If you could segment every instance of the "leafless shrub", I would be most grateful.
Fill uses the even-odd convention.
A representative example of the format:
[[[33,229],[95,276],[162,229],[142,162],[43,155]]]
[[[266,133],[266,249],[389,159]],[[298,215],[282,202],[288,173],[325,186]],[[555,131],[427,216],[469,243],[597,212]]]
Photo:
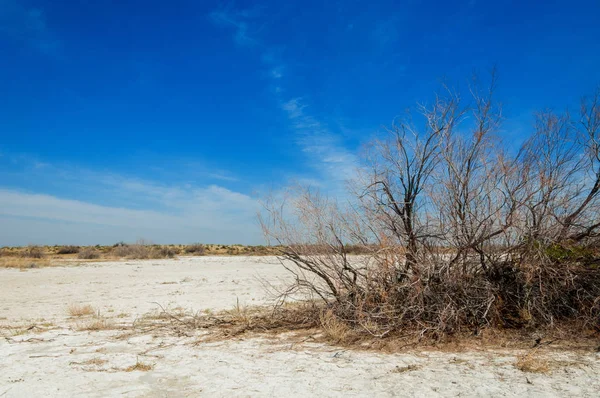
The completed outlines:
[[[295,276],[295,282],[282,295],[302,293],[321,299],[328,309],[327,325],[338,325],[329,319],[331,315],[355,330],[380,338],[405,329],[437,338],[464,331],[478,332],[485,327],[551,327],[561,321],[576,321],[584,327],[600,327],[600,90],[590,99],[583,101],[578,118],[568,113],[539,112],[534,133],[516,154],[506,150],[498,134],[502,119],[501,110],[494,98],[495,76],[488,88],[482,90],[476,80],[471,86],[471,104],[464,106],[459,95],[447,89],[428,107],[420,107],[423,124],[411,120],[393,125],[387,139],[376,141],[370,147],[359,175],[353,183],[349,201],[341,202],[301,187],[289,191],[283,199],[267,199],[261,221],[267,240],[277,244],[282,265]],[[360,256],[350,256],[349,247],[366,248]]]
[[[120,243],[113,246],[112,251],[113,255],[120,258],[139,259],[149,259],[174,258],[178,253],[174,248],[167,246],[155,245],[143,240],[139,240],[134,244],[130,244]]]
[[[185,246],[184,251],[187,254],[192,254],[200,256],[205,254],[206,249],[204,245],[199,243],[189,245]]]
[[[80,259],[96,259],[100,258],[100,254],[96,249],[89,247],[87,247],[78,252],[77,258]]]
[[[47,255],[46,254],[43,248],[39,246],[30,245],[21,252],[22,257],[39,259],[43,258]]]
[[[140,259],[147,259],[151,258],[151,251],[152,247],[150,243],[149,243],[144,240],[139,240],[134,244],[130,244],[120,243],[113,246],[112,253],[116,256],[121,258]]]
[[[75,246],[69,245],[71,246],[62,246],[57,249],[56,253],[59,254],[76,254],[80,252],[80,248],[79,246]]]
[[[158,247],[154,247],[151,252],[150,256],[153,258],[175,258],[178,253],[176,250],[170,247],[166,246],[162,246]]]
[[[126,245],[118,246],[113,248],[112,253],[116,256],[122,258],[141,259],[145,259],[149,258],[149,254],[150,250],[144,245],[136,244]]]

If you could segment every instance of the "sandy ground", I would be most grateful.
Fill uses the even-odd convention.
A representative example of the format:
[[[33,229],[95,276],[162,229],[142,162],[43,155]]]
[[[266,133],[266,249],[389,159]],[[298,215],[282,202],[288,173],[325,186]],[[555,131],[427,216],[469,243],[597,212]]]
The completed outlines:
[[[549,354],[554,365],[549,373],[525,373],[513,366],[521,352],[492,350],[454,353],[423,351],[394,354],[354,351],[315,342],[292,343],[286,336],[267,338],[239,338],[215,342],[198,342],[198,336],[181,336],[147,333],[129,333],[125,330],[80,331],[83,320],[70,317],[66,308],[72,304],[90,304],[110,321],[127,327],[145,314],[158,308],[157,303],[165,307],[199,311],[229,309],[236,305],[258,305],[270,302],[261,282],[263,278],[276,284],[287,275],[272,257],[202,257],[165,260],[106,262],[74,267],[59,267],[26,270],[0,269],[0,397],[60,397],[85,396],[96,397],[119,396],[137,397],[222,396],[554,396],[598,396],[600,391],[600,354],[593,353],[557,352]],[[150,370],[130,369],[137,363],[151,366]]]

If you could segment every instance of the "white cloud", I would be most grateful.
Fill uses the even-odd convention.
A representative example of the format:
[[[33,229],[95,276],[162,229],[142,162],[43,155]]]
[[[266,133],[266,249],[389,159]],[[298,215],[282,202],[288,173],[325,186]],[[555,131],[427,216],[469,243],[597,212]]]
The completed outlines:
[[[346,181],[354,176],[358,158],[344,147],[341,137],[330,130],[326,124],[312,115],[306,112],[307,105],[302,97],[283,99],[281,94],[285,91],[281,84],[284,68],[288,76],[286,65],[280,58],[283,50],[252,38],[254,44],[260,44],[259,48],[261,59],[268,68],[268,72],[272,85],[272,89],[280,103],[281,109],[286,113],[297,136],[297,141],[302,151],[308,155],[310,164],[319,176],[301,176],[294,179],[305,181],[312,181],[314,185],[329,187],[329,191],[341,194]],[[222,26],[233,26],[237,30],[234,39],[240,45],[238,36],[248,36],[249,26],[249,16],[243,11],[229,9],[225,10],[220,9],[210,14],[213,21]],[[389,36],[394,33],[392,23],[380,30],[380,34]],[[321,184],[314,184],[317,180],[321,180]],[[251,14],[252,19],[258,14]]]
[[[358,163],[356,155],[350,152],[346,149],[337,135],[331,132],[327,126],[311,115],[306,112],[307,107],[303,102],[302,98],[294,98],[282,104],[282,108],[287,114],[294,128],[299,134],[298,142],[305,153],[309,155],[315,168],[321,171],[324,175],[323,177],[331,181],[343,182],[353,177]]]
[[[256,220],[259,204],[257,198],[216,185],[198,187],[187,184],[179,186],[167,186],[156,182],[125,178],[117,175],[86,172],[94,175],[93,186],[89,186],[89,180],[69,180],[72,191],[90,190],[97,195],[96,203],[80,200],[74,200],[65,195],[59,196],[27,192],[6,188],[0,188],[0,245],[21,245],[31,243],[55,244],[64,243],[82,244],[111,243],[122,240],[133,241],[141,237],[159,243],[200,242],[257,244],[264,241]],[[131,203],[131,206],[106,206],[107,198],[124,203]],[[61,173],[56,173],[54,178],[61,178]],[[28,178],[25,171],[22,176]]]

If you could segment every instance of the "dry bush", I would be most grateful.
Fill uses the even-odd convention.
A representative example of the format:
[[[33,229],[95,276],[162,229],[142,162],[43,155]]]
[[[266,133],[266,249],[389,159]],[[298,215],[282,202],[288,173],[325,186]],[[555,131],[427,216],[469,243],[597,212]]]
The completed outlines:
[[[191,254],[199,256],[205,255],[206,249],[204,245],[199,243],[189,245],[185,246],[184,251],[187,254]]]
[[[143,240],[139,240],[134,244],[119,243],[113,246],[111,251],[112,255],[120,258],[137,259],[150,259],[173,258],[179,253],[174,248],[167,246],[154,245],[154,244],[147,242]]]
[[[112,254],[120,258],[139,259],[147,259],[151,258],[152,246],[147,242],[143,240],[139,240],[134,244],[130,244],[120,243],[114,246],[113,245]]]
[[[80,247],[78,246],[74,246],[71,245],[67,246],[62,246],[57,249],[56,253],[59,254],[76,254],[80,252]]]
[[[178,253],[175,249],[168,246],[162,246],[160,247],[155,247],[152,249],[150,254],[151,258],[175,258]]]
[[[25,248],[24,248],[21,254],[22,257],[40,259],[45,258],[46,254],[43,248],[39,246],[31,245]]]
[[[111,252],[114,256],[121,258],[126,258],[133,254],[133,250],[131,246],[131,245],[124,244],[122,245],[114,246]]]
[[[100,258],[100,251],[99,253],[96,249],[89,247],[87,247],[78,252],[77,258],[80,259],[96,259]]]
[[[261,220],[268,241],[277,244],[282,265],[295,276],[293,285],[281,292],[282,296],[303,294],[321,299],[330,312],[326,323],[336,332],[338,325],[329,319],[332,315],[355,331],[380,338],[404,331],[438,339],[457,333],[478,333],[483,328],[550,328],[567,321],[585,329],[600,327],[600,89],[591,99],[583,100],[579,115],[540,113],[533,133],[518,152],[512,154],[500,140],[501,110],[494,99],[495,79],[485,91],[476,82],[471,86],[472,104],[462,105],[461,96],[449,89],[436,96],[430,107],[421,107],[422,124],[411,118],[389,128],[388,138],[373,142],[344,203],[302,186],[275,200],[267,200]],[[358,256],[350,256],[355,246],[366,249]]]
[[[67,311],[70,316],[75,317],[80,317],[84,316],[93,315],[95,314],[95,309],[90,305],[88,304],[84,305],[72,304],[67,307]]]

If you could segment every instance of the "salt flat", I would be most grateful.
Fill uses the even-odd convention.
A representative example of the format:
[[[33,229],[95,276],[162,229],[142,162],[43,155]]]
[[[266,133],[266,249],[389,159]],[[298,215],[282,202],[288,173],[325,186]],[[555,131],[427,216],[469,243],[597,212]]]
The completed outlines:
[[[268,305],[272,299],[264,290],[261,280],[267,280],[277,285],[288,276],[273,257],[183,257],[176,260],[152,260],[91,263],[79,266],[41,268],[28,270],[0,269],[0,397],[28,397],[37,396],[60,397],[85,396],[96,397],[119,396],[137,397],[220,396],[590,396],[597,396],[600,389],[600,357],[597,353],[554,352],[549,354],[555,362],[565,364],[547,373],[525,373],[513,366],[520,351],[485,350],[458,352],[415,351],[393,354],[351,350],[316,342],[291,343],[285,336],[241,338],[199,343],[196,336],[179,336],[151,333],[127,333],[127,326],[160,306],[196,311],[229,309],[236,305]],[[81,320],[68,315],[67,307],[74,304],[91,304],[102,316],[121,328],[106,330],[81,330]],[[135,363],[150,365],[151,370],[137,370]]]

